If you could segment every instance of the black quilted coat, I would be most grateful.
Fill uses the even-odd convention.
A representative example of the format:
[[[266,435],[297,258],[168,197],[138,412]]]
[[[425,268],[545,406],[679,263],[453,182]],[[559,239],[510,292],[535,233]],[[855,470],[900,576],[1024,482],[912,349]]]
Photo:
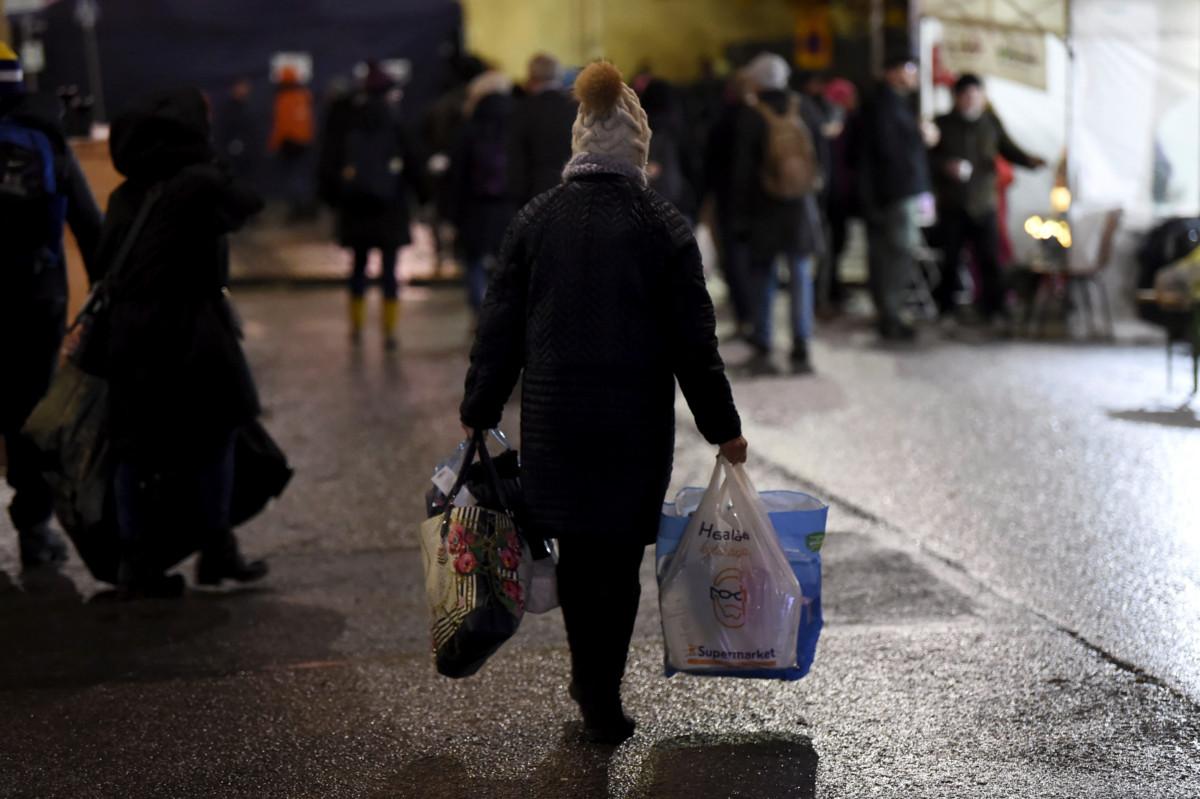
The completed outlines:
[[[673,460],[675,385],[677,379],[703,436],[714,445],[740,436],[740,422],[717,348],[713,307],[704,282],[699,251],[687,223],[676,210],[655,193],[621,174],[592,174],[575,178],[539,196],[521,211],[509,231],[483,307],[461,409],[462,423],[477,429],[498,426],[503,408],[522,372],[522,476],[532,532],[546,536],[603,535],[635,536],[653,541]]]

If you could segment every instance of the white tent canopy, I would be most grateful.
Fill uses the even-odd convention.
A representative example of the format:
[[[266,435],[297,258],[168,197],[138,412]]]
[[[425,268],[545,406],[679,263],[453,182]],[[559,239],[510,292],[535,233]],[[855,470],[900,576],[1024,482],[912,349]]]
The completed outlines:
[[[921,15],[935,17],[946,22],[964,22],[1014,30],[1045,33],[1066,37],[1068,30],[1068,12],[1069,0],[920,0]]]

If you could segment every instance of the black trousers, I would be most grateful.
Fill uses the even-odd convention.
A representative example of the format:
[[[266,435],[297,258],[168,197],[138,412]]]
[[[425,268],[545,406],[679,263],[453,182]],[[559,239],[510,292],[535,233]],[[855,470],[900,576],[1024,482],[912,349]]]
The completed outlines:
[[[639,572],[646,545],[634,537],[614,537],[590,537],[566,538],[559,541],[558,585],[559,597],[571,654],[572,678],[580,693],[585,710],[603,711],[619,706],[619,695],[640,598]]]
[[[381,254],[381,280],[385,299],[397,299],[399,295],[399,284],[396,270],[398,261],[398,249],[384,247],[379,249]],[[352,272],[349,285],[352,296],[356,298],[365,297],[368,283],[367,270],[371,248],[359,246],[353,249],[352,266]]]
[[[0,363],[3,367],[0,373],[4,396],[0,397],[0,434],[4,437],[7,462],[7,481],[15,493],[8,512],[16,530],[27,530],[49,520],[52,514],[52,495],[41,475],[38,452],[19,432],[26,418],[47,391],[55,373],[64,330],[64,311],[57,308],[44,309],[36,308],[30,312],[9,317],[12,324],[0,325]],[[0,308],[0,314],[11,313],[11,308]]]
[[[942,314],[954,310],[956,297],[962,288],[959,267],[964,246],[970,245],[980,272],[981,282],[980,311],[985,318],[990,318],[1004,310],[1004,288],[998,262],[999,235],[997,214],[994,210],[974,217],[963,209],[939,208],[939,224],[944,256],[941,280],[935,292],[935,299]]]

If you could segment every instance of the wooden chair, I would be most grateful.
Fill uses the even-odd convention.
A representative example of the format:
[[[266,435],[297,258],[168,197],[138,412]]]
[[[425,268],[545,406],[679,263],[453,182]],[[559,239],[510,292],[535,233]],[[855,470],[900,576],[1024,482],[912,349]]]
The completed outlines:
[[[1098,327],[1094,324],[1092,296],[1093,290],[1098,297],[1103,317],[1102,336],[1108,339],[1114,338],[1114,330],[1111,304],[1102,280],[1103,274],[1112,259],[1116,236],[1123,214],[1123,209],[1112,209],[1105,216],[1097,256],[1090,266],[1083,270],[1063,270],[1042,266],[1033,266],[1033,272],[1039,282],[1034,295],[1033,324],[1035,332],[1040,333],[1045,322],[1046,298],[1058,294],[1061,312],[1064,319],[1070,307],[1072,293],[1078,294],[1089,333]]]

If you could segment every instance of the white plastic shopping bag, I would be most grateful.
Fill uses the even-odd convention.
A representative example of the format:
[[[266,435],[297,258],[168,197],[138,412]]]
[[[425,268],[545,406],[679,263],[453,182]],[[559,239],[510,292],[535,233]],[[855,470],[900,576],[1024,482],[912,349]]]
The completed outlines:
[[[719,458],[704,498],[687,527],[687,531],[666,567],[660,582],[660,604],[668,667],[680,671],[698,673],[756,671],[794,668],[797,661],[797,641],[803,597],[800,585],[779,543],[765,508],[742,468]]]

